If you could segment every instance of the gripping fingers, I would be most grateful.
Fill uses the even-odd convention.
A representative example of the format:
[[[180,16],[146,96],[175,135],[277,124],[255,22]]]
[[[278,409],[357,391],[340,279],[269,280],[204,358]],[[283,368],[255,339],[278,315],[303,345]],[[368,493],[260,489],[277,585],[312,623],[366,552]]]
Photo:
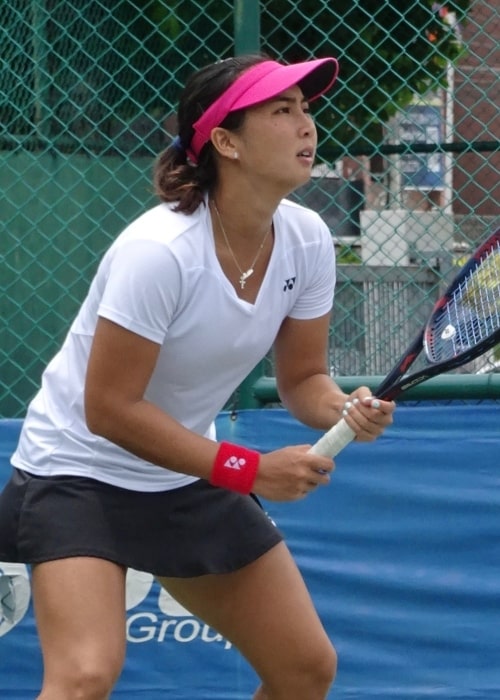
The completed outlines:
[[[381,400],[372,396],[368,396],[361,399],[355,398],[351,401],[348,400],[344,405],[342,412],[342,417],[345,418],[349,417],[353,420],[349,421],[352,426],[352,421],[363,423],[359,420],[362,419],[369,420],[377,423],[379,418],[384,416],[384,407]]]
[[[329,475],[330,469],[325,469],[316,467],[309,471],[310,475],[306,480],[302,482],[304,486],[302,493],[305,495],[312,492],[321,486],[327,486],[330,482],[330,477]]]
[[[381,403],[379,399],[369,395],[361,400],[356,397],[345,402],[342,412],[342,419],[320,438],[309,451],[315,454],[320,454],[325,456],[334,457],[352,441],[360,430],[358,425],[358,430],[354,430],[351,426],[356,426],[357,422],[352,414],[354,413],[353,409],[359,409],[361,403],[370,408],[378,411],[381,407]]]
[[[392,414],[395,407],[393,402],[386,402],[372,396],[368,396],[358,401],[355,400],[346,402],[343,413],[344,419],[356,434],[356,439],[360,441],[371,441],[380,436],[386,427],[392,423]]]
[[[352,401],[346,401],[343,408],[342,412],[342,416],[345,417],[347,416],[352,408],[360,405],[358,404],[362,403],[366,406],[376,410],[380,410],[381,406],[381,402],[377,397],[369,396],[364,398],[361,402],[359,398],[355,397]]]

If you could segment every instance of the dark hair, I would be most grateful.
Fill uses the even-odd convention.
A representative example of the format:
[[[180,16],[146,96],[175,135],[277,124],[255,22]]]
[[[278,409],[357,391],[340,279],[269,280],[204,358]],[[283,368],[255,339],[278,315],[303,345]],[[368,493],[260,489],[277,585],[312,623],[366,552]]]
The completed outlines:
[[[175,210],[188,214],[193,213],[202,202],[206,191],[212,189],[217,180],[217,172],[212,145],[209,141],[201,150],[196,166],[189,162],[186,153],[194,133],[193,125],[210,105],[230,86],[243,71],[269,58],[263,55],[246,55],[226,59],[201,69],[189,78],[180,96],[177,118],[178,124],[178,138],[157,157],[154,170],[154,185],[157,196],[164,202],[176,202]],[[242,126],[245,110],[238,110],[229,114],[220,126],[235,131]]]

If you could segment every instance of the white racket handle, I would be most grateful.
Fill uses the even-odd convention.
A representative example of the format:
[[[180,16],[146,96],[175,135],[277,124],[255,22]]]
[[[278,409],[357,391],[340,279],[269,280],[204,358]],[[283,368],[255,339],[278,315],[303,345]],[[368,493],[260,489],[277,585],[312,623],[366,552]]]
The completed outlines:
[[[343,418],[321,437],[311,448],[308,452],[315,454],[333,458],[353,440],[355,436],[355,432],[351,429]]]

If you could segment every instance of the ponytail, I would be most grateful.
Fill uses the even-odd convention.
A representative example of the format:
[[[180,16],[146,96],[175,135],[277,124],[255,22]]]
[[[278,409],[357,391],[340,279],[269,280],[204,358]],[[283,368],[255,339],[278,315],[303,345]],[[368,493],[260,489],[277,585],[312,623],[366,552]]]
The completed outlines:
[[[173,141],[157,158],[154,169],[154,191],[162,202],[175,203],[174,210],[186,214],[192,214],[204,200],[206,193],[212,191],[217,182],[218,172],[213,146],[210,141],[205,144],[199,155],[197,165],[188,160],[187,153],[194,131],[192,126],[206,109],[226,90],[242,71],[266,59],[265,55],[251,55],[226,59],[205,67],[190,77],[180,97],[178,114],[179,134]],[[244,120],[245,110],[239,110],[230,113],[220,126],[235,131],[240,128]]]
[[[217,178],[217,172],[211,150],[207,149],[196,167],[187,161],[186,151],[181,144],[179,137],[157,157],[154,169],[154,184],[155,192],[161,201],[175,204],[174,210],[186,214],[192,214],[204,200],[206,191],[213,187]]]

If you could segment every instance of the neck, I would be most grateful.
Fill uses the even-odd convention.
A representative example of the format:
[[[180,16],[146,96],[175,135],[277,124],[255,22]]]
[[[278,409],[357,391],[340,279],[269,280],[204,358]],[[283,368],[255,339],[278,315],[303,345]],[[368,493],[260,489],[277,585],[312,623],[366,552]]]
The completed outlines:
[[[251,250],[265,239],[272,230],[273,226],[272,217],[268,220],[252,218],[252,210],[240,209],[234,217],[214,198],[210,198],[209,205],[212,216],[213,227],[218,236],[235,249]]]
[[[271,198],[267,195],[246,186],[238,181],[233,183],[218,187],[211,193],[210,199],[214,201],[220,213],[223,224],[230,237],[231,243],[238,241],[245,242],[259,241],[272,226],[273,217],[281,198]]]
[[[220,248],[220,239],[223,243],[222,251],[223,251],[221,260],[225,257],[223,253],[227,253],[238,273],[238,283],[241,290],[244,290],[248,279],[253,276],[257,266],[261,267],[260,263],[264,260],[265,247],[269,240],[272,229],[272,223],[261,235],[257,242],[254,237],[243,238],[239,235],[235,236],[232,244],[230,240],[231,233],[228,233],[217,203],[214,199],[210,199],[210,203],[212,215],[214,235],[216,231],[219,233],[219,243],[216,236],[216,248]]]

